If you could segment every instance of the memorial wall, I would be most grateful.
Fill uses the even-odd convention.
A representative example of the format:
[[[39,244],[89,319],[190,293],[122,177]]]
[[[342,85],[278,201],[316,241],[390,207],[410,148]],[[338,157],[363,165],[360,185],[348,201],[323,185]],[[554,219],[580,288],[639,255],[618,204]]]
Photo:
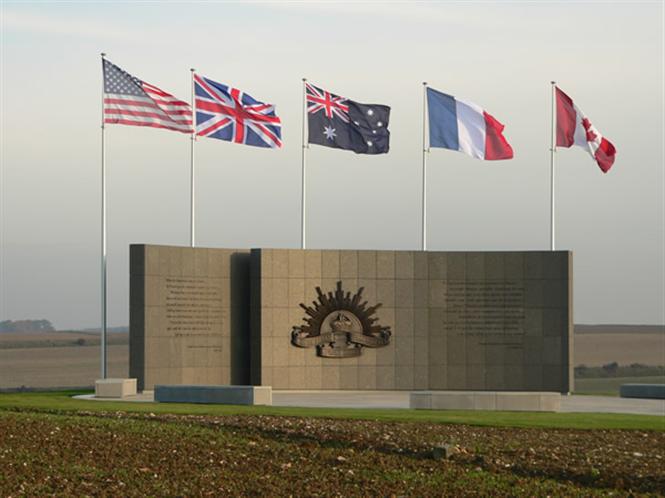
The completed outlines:
[[[152,389],[155,384],[247,384],[249,380],[248,347],[249,250],[214,249],[145,245],[132,245],[130,249],[130,377],[137,378],[138,389]]]
[[[140,389],[150,389],[156,384],[242,384],[269,385],[276,389],[446,389],[572,391],[572,254],[566,251],[520,252],[449,252],[255,249],[239,250],[136,245],[131,247],[130,277],[130,376],[138,378]]]
[[[572,355],[571,254],[567,252],[470,252],[277,250],[257,249],[252,250],[251,348],[253,384],[270,385],[276,389],[358,389],[411,390],[428,389],[568,391],[572,390]]]

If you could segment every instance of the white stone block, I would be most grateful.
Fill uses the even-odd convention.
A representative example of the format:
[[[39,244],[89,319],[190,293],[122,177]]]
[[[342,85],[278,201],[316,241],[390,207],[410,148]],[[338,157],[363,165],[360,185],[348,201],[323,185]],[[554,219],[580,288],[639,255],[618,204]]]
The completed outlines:
[[[433,394],[431,404],[432,409],[468,410],[474,410],[474,401],[473,394],[465,391],[455,392],[448,391],[445,396],[438,395],[438,392]]]
[[[554,392],[524,392],[502,391],[418,391],[410,393],[410,408],[415,409],[479,410],[524,411],[551,411],[555,412],[560,410],[561,394]]]
[[[495,392],[475,392],[473,397],[474,399],[474,410],[497,410],[497,396]]]
[[[106,379],[98,379],[95,383],[95,397],[102,398],[123,398],[129,396],[133,396],[137,394],[137,380],[134,378],[130,379],[114,378],[108,378]]]
[[[410,408],[415,409],[431,409],[431,397],[428,393],[412,392],[410,394]]]
[[[561,393],[541,393],[540,406],[540,411],[556,412],[560,411],[561,401]]]
[[[497,396],[497,410],[504,411],[540,411],[540,393],[534,392],[504,392]]]
[[[272,390],[271,386],[254,386],[253,391],[253,405],[263,405],[272,406]]]

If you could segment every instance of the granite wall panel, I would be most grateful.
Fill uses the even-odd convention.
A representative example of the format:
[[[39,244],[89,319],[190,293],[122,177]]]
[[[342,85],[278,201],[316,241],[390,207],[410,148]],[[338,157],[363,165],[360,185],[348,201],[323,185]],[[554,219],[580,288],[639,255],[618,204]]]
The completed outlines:
[[[272,383],[284,389],[488,389],[570,391],[572,384],[572,345],[571,254],[566,252],[449,252],[332,250],[316,251],[256,249],[252,251],[252,284],[261,300],[251,302],[252,383],[265,384],[263,372],[271,372]],[[315,288],[320,287],[324,296],[334,295],[339,281],[344,295],[352,299],[362,286],[362,299],[368,308],[380,304],[373,317],[380,326],[389,327],[392,334],[388,346],[376,348],[362,347],[359,356],[336,358],[321,357],[315,346],[302,348],[291,343],[292,330],[308,324],[303,320],[324,308]],[[289,371],[276,380],[275,371],[282,368],[298,369],[304,374]],[[263,323],[271,319],[269,332]]]
[[[139,389],[151,389],[155,383],[189,383],[270,385],[277,389],[443,389],[572,390],[572,255],[568,252],[450,252],[256,249],[246,250],[133,245],[130,249],[130,376],[138,378]],[[365,327],[368,323],[390,329],[390,343],[376,349],[358,343],[340,357],[329,357],[349,347],[345,343],[321,356],[316,347],[298,347],[291,342],[294,328],[306,326],[305,318],[314,318],[314,327]],[[360,326],[334,307],[326,309],[325,300],[334,298],[340,281],[342,308],[358,315]]]
[[[249,303],[250,299],[249,262],[249,250],[216,249],[147,245],[131,245],[130,251],[130,377],[137,378],[137,387],[142,390],[151,390],[155,384],[248,384],[250,376],[249,367]]]

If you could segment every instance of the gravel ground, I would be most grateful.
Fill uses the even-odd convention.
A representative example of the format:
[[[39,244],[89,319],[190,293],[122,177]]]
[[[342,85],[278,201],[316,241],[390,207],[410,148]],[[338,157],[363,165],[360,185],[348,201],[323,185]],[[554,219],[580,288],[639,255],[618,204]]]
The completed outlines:
[[[665,491],[665,433],[652,431],[501,428],[454,425],[267,416],[196,416],[83,412],[73,415],[0,411],[0,496],[143,496],[147,495],[172,496],[519,496],[662,495]]]

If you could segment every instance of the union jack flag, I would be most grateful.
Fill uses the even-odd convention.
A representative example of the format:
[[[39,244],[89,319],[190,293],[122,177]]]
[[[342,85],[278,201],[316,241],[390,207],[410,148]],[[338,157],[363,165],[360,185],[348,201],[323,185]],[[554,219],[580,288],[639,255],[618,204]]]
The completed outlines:
[[[349,123],[349,109],[347,104],[346,106],[347,99],[333,94],[327,91],[306,83],[306,94],[308,109],[308,113],[315,114],[321,110],[328,119],[332,119],[334,115],[338,117],[345,123]]]
[[[278,148],[282,146],[281,135],[281,119],[275,114],[275,105],[259,102],[246,93],[196,74],[194,75],[195,93],[196,131],[197,135],[261,147]]]

